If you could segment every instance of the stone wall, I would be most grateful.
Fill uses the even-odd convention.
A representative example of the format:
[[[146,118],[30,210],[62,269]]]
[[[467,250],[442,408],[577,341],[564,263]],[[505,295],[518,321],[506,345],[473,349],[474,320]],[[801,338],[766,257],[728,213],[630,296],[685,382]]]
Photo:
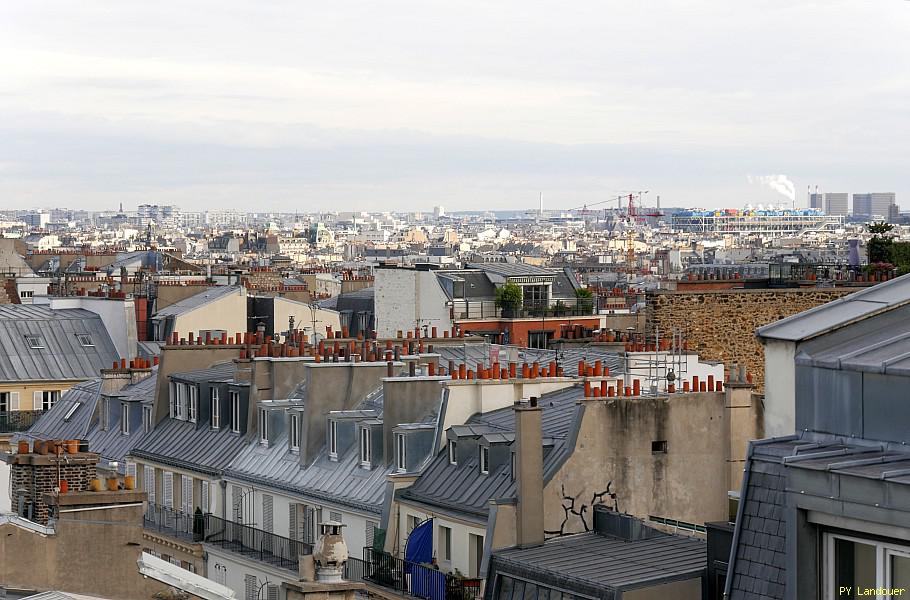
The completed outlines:
[[[746,365],[759,389],[763,390],[764,372],[764,354],[762,346],[755,337],[755,330],[759,327],[839,298],[856,290],[851,288],[797,288],[774,290],[765,289],[751,290],[744,289],[688,292],[650,292],[647,298],[650,333],[657,327],[663,336],[675,329],[684,333],[689,343],[689,349],[695,351],[705,360],[722,361],[727,367],[735,362]]]
[[[96,477],[96,468],[99,456],[92,453],[81,453],[74,455],[69,454],[60,456],[31,454],[13,455],[10,488],[12,492],[12,506],[15,511],[19,502],[16,490],[25,490],[23,496],[26,502],[32,502],[34,506],[31,520],[44,525],[48,522],[48,507],[44,500],[44,494],[53,494],[58,484],[58,472],[60,480],[66,480],[71,491],[75,492],[88,490],[90,481]]]

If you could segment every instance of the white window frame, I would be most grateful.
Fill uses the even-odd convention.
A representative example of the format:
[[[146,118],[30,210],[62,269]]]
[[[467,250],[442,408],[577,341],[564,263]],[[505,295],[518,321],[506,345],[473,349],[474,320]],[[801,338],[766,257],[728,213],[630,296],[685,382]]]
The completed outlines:
[[[910,545],[903,545],[877,540],[828,532],[824,532],[824,598],[828,600],[836,600],[840,597],[835,588],[835,541],[839,539],[851,542],[864,544],[875,547],[876,565],[876,580],[875,587],[879,589],[891,587],[890,557],[897,556],[910,559]],[[893,596],[877,595],[875,600],[891,600]],[[871,600],[872,596],[867,596]]]
[[[219,391],[217,387],[212,386],[210,389],[210,408],[211,414],[210,421],[212,429],[220,429],[220,412]]]
[[[240,433],[241,429],[240,424],[240,393],[237,391],[230,391],[231,409],[231,431],[234,433]]]
[[[45,347],[43,340],[41,336],[37,334],[28,334],[24,335],[27,346],[31,349],[44,349]]]
[[[91,334],[83,333],[75,334],[78,341],[81,347],[91,348],[95,346]]]
[[[61,393],[59,390],[45,390],[40,392],[41,396],[41,410],[45,411],[50,410],[57,401],[59,401]]]
[[[328,455],[331,460],[338,460],[338,455],[337,451],[338,448],[337,421],[333,419],[329,419],[329,450]]]
[[[489,450],[490,450],[488,446],[479,446],[479,460],[480,472],[483,474],[489,474]]]
[[[195,385],[187,384],[187,393],[188,397],[187,408],[187,419],[189,422],[196,423],[198,416],[198,387]]]
[[[129,413],[130,407],[128,402],[121,402],[120,429],[122,435],[130,435],[130,430]]]
[[[143,429],[144,433],[150,432],[152,428],[152,406],[144,406],[142,410],[143,418]]]
[[[407,468],[406,444],[405,435],[402,433],[395,433],[395,458],[396,470],[399,472],[406,472]]]
[[[176,408],[175,413],[175,418],[179,420],[186,420],[186,389],[187,385],[183,383],[177,383],[175,387],[176,396],[175,403]]]
[[[457,444],[456,440],[449,440],[448,445],[448,453],[449,463],[452,465],[457,465]]]
[[[439,525],[439,548],[437,548],[437,553],[443,561],[451,562],[452,558],[452,528],[444,525]]]
[[[289,447],[292,452],[299,452],[300,447],[299,434],[299,414],[295,412],[291,412],[289,416]]]
[[[259,438],[260,444],[264,445],[268,445],[269,440],[268,431],[268,413],[267,409],[262,409],[262,407],[259,411]]]
[[[359,442],[360,446],[360,463],[361,467],[369,469],[372,464],[371,457],[372,453],[371,444],[371,429],[367,426],[362,426],[360,429]]]

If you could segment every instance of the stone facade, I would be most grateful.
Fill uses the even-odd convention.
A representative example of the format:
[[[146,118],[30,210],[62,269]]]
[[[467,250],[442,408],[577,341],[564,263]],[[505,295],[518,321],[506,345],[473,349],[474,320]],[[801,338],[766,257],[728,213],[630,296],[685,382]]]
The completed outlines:
[[[722,362],[727,366],[737,363],[746,365],[758,389],[763,389],[764,373],[764,349],[755,336],[756,328],[837,299],[856,290],[849,288],[795,288],[791,289],[764,289],[752,290],[740,289],[687,292],[650,292],[647,298],[650,332],[658,328],[662,336],[675,330],[684,333],[689,345],[689,349],[698,353],[702,359]]]
[[[46,525],[48,521],[48,507],[44,499],[45,495],[52,495],[58,484],[58,467],[59,469],[59,480],[66,480],[71,492],[87,491],[91,480],[96,477],[96,466],[100,456],[93,453],[80,453],[59,456],[32,454],[14,454],[11,466],[11,483],[12,503],[14,510],[18,507],[19,498],[16,491],[22,489],[26,504],[31,501],[34,505],[31,520]]]

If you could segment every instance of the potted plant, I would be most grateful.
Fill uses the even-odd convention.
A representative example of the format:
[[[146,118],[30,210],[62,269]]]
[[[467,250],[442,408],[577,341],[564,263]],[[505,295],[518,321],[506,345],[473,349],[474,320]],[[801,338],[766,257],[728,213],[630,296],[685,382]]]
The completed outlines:
[[[522,304],[523,292],[521,287],[513,283],[508,283],[496,289],[495,296],[495,303],[502,311],[501,316],[504,318],[514,318]]]

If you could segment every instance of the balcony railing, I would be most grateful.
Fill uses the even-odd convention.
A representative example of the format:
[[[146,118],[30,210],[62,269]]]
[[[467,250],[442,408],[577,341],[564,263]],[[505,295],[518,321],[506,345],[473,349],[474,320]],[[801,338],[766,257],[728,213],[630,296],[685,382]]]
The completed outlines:
[[[149,503],[144,516],[143,525],[145,529],[155,531],[183,539],[199,542],[203,540],[204,516],[188,514],[172,508]]]
[[[364,559],[360,560],[350,556],[345,566],[344,578],[348,580],[362,582],[428,600],[474,600],[482,597],[482,580],[478,578],[466,578],[448,574],[433,567],[402,560],[387,553],[364,547]]]
[[[19,411],[0,411],[0,434],[15,433],[27,431],[45,411],[39,410],[21,410]]]
[[[587,316],[594,314],[596,308],[600,308],[598,297],[561,299],[550,302],[533,303],[526,302],[516,308],[507,308],[497,307],[494,301],[458,301],[452,308],[452,317],[457,320],[491,319],[510,318],[533,318]]]
[[[206,542],[273,565],[292,570],[297,572],[299,556],[311,554],[313,549],[311,544],[287,538],[246,525],[226,520],[210,514],[205,514],[204,538]]]

